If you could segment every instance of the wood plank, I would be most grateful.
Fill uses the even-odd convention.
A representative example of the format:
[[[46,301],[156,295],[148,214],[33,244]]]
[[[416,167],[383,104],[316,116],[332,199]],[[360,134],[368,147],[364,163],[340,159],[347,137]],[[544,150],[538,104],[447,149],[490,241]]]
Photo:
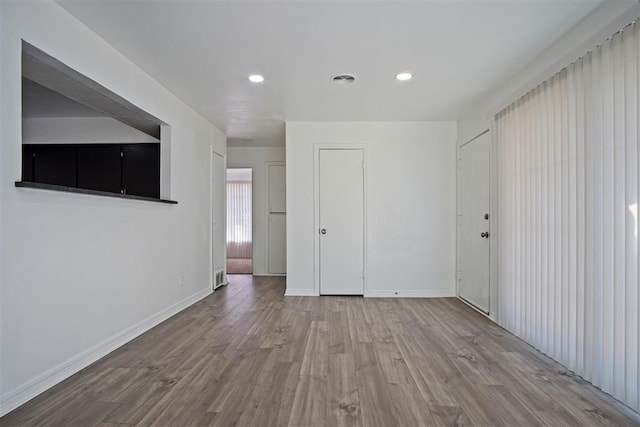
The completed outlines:
[[[328,379],[326,419],[327,425],[338,426],[362,426],[363,424],[358,384],[356,377],[356,370],[353,356],[349,354],[329,354]]]

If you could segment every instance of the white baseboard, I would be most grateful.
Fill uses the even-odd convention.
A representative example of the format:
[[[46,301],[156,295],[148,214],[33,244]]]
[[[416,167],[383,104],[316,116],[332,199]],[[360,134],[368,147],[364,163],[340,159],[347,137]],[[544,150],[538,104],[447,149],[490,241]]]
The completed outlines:
[[[456,297],[455,290],[400,290],[396,291],[392,290],[384,290],[380,291],[366,291],[363,297],[382,298],[435,298]],[[312,289],[287,289],[284,296],[320,296],[317,292]]]
[[[365,292],[365,297],[382,298],[435,298],[456,297],[455,290],[371,290]]]
[[[59,383],[120,347],[143,333],[212,293],[210,287],[192,295],[174,304],[94,346],[51,369],[41,374],[24,384],[8,392],[0,397],[0,416],[7,414],[33,398]]]
[[[285,292],[285,296],[318,296],[318,293],[314,291],[316,290],[310,289],[287,289]]]

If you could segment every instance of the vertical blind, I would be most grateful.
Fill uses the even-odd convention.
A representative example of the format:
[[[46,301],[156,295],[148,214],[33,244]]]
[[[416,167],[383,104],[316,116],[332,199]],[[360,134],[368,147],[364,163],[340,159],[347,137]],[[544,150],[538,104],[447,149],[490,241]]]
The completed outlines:
[[[637,209],[640,187],[638,133],[639,127],[640,33],[636,24],[632,24],[498,114],[495,121],[497,189],[497,246],[498,320],[503,326],[575,372],[636,410],[640,410],[639,391],[639,297],[638,226]]]
[[[237,258],[248,259],[252,258],[252,183],[245,181],[227,181],[227,258]]]

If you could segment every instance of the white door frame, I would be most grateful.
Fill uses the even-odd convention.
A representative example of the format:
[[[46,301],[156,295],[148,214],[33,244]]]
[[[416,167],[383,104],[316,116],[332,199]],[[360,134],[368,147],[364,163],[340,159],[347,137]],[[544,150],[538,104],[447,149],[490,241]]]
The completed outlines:
[[[365,298],[367,295],[368,263],[367,248],[368,236],[367,203],[368,161],[367,145],[363,143],[348,144],[346,143],[339,144],[333,143],[319,143],[314,145],[314,228],[312,231],[314,235],[314,295],[320,296],[320,236],[319,232],[320,226],[320,190],[319,186],[320,176],[320,150],[332,149],[337,150],[361,149],[363,152],[364,165],[363,178],[363,262],[364,275],[363,282],[363,291]]]
[[[211,225],[210,242],[211,255],[210,258],[210,279],[211,289],[215,291],[216,287],[215,286],[214,272],[215,260],[215,245],[214,238],[215,232],[213,224],[215,215],[214,198],[214,187],[213,180],[215,172],[214,168],[216,155],[220,156],[223,160],[225,171],[224,175],[226,180],[226,156],[217,152],[215,148],[211,148],[210,167],[210,204],[210,219],[209,224]],[[219,287],[228,284],[226,268],[226,237],[223,252],[223,260],[224,260],[222,269],[223,273],[223,281]],[[223,218],[222,218],[226,236],[226,202],[225,203],[225,209],[223,209]],[[223,199],[226,200],[226,185],[223,185],[224,191]]]
[[[496,311],[498,298],[496,253],[497,247],[497,209],[496,211],[497,201],[495,196],[497,185],[497,174],[493,167],[495,154],[494,121],[492,119],[490,127],[481,132],[475,136],[457,145],[456,162],[456,192],[457,196],[456,201],[456,272],[455,279],[456,297],[461,301],[481,314],[490,318],[496,321],[497,316]],[[474,141],[487,133],[490,133],[491,141],[489,160],[490,175],[489,182],[489,228],[490,232],[489,259],[489,310],[488,314],[477,308],[460,297],[459,282],[458,278],[460,257],[460,246],[459,223],[461,190],[460,185],[460,173],[461,151],[462,147]]]
[[[495,115],[491,120],[489,130],[491,134],[490,165],[490,220],[489,224],[491,232],[491,240],[489,257],[490,263],[489,276],[490,274],[490,305],[488,317],[497,321],[498,315],[497,311],[499,294],[498,277],[498,264],[499,260],[497,254],[499,242],[498,219],[498,176],[499,172],[495,167],[497,156],[498,154],[495,135],[496,134],[495,119]]]

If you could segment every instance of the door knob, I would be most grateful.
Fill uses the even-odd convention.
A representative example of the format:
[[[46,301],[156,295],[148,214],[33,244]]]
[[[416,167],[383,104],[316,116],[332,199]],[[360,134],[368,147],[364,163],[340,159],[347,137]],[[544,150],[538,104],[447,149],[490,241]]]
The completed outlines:
[[[326,235],[326,230],[327,229],[323,228],[320,230],[320,233],[324,235],[325,233]]]
[[[487,238],[488,240],[489,236],[489,232],[482,232],[481,235],[482,238]]]

